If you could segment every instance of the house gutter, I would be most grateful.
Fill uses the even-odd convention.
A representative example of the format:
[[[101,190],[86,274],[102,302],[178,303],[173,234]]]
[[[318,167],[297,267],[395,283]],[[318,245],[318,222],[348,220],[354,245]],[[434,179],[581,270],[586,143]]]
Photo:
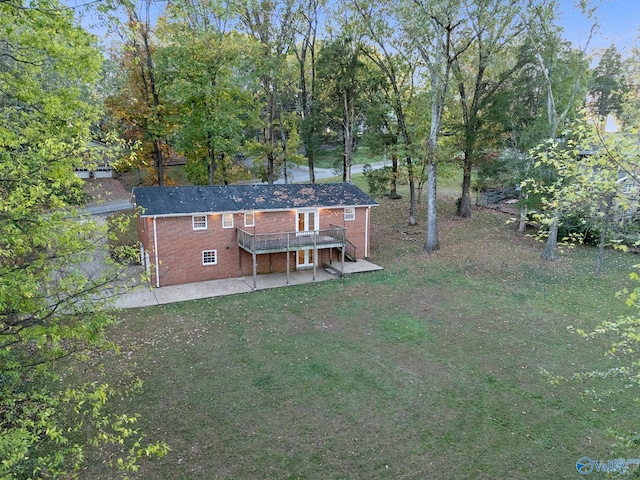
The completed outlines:
[[[258,209],[228,210],[204,211],[200,212],[198,211],[177,213],[157,214],[145,214],[141,212],[140,217],[145,218],[150,218],[181,217],[199,215],[241,214],[246,212],[261,213],[282,212],[297,211],[298,209],[305,210],[305,209],[312,210],[316,209],[339,210],[346,208],[356,208],[376,206],[380,204],[355,204],[353,205],[321,206],[323,205],[304,207],[293,207],[274,209]]]
[[[160,288],[159,270],[158,249],[157,232],[156,221],[157,217],[155,215],[153,218],[153,223],[154,245],[154,250],[156,274],[156,288]]]

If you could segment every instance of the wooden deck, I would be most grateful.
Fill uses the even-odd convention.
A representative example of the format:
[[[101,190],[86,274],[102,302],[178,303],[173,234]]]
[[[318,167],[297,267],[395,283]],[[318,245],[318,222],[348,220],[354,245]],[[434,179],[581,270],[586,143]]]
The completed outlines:
[[[253,234],[241,229],[237,228],[237,238],[239,247],[252,254],[253,266],[253,289],[257,288],[257,266],[256,255],[261,254],[307,250],[314,250],[330,248],[341,248],[341,265],[340,274],[344,276],[344,263],[346,247],[351,245],[346,238],[346,228],[331,225],[329,229],[309,231]],[[289,286],[290,255],[287,255],[287,264],[286,268],[287,284]],[[316,275],[317,262],[313,261],[313,281],[315,281]],[[313,258],[318,259],[315,253]]]
[[[342,227],[332,226],[330,229],[305,232],[289,232],[262,234],[253,234],[241,229],[237,229],[238,246],[252,254],[261,254],[315,249],[332,248],[343,248],[346,243],[346,229]]]

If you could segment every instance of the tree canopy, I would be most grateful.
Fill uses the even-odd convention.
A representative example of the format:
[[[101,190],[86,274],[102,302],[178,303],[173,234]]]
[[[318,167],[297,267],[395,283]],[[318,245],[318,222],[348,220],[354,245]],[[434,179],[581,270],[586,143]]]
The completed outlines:
[[[91,129],[100,119],[100,111],[91,100],[93,87],[100,71],[102,57],[95,47],[95,39],[76,24],[72,11],[52,0],[28,4],[0,3],[0,207],[0,459],[0,477],[5,478],[40,478],[78,475],[89,452],[101,452],[122,468],[132,470],[139,455],[164,451],[162,445],[144,446],[143,436],[135,426],[136,414],[108,411],[108,402],[118,391],[110,381],[86,383],[81,379],[63,382],[54,362],[65,360],[69,379],[81,355],[106,345],[100,332],[115,320],[108,312],[109,287],[118,277],[118,269],[105,258],[105,269],[89,267],[100,254],[98,247],[104,238],[105,230],[92,219],[76,219],[77,209],[84,200],[82,183],[74,173],[74,168],[93,163],[88,143],[91,138]]]

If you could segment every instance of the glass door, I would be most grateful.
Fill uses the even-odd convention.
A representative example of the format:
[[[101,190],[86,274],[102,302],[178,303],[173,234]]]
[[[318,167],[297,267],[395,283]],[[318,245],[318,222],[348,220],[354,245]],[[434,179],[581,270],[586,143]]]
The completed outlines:
[[[318,230],[318,219],[317,210],[301,210],[297,212],[298,217],[297,226],[297,235],[312,235],[315,230]],[[313,249],[302,249],[297,251],[297,267],[304,267],[313,266],[314,262],[313,254],[314,254]]]

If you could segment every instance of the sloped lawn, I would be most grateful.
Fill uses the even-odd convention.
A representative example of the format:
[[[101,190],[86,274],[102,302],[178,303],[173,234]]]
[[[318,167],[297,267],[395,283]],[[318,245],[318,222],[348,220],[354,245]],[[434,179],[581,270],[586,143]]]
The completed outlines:
[[[373,211],[373,261],[387,268],[383,272],[357,275],[343,280],[123,312],[122,321],[111,333],[124,355],[108,360],[107,372],[131,370],[144,380],[143,392],[130,402],[151,438],[165,440],[173,451],[162,459],[143,464],[142,479],[326,479],[579,478],[575,461],[584,455],[596,459],[637,458],[640,451],[615,449],[608,429],[637,430],[640,420],[631,390],[596,404],[581,393],[594,385],[567,382],[551,385],[543,370],[559,375],[609,366],[603,342],[583,340],[566,329],[570,325],[587,329],[625,312],[625,305],[613,295],[626,284],[629,267],[638,261],[633,256],[609,252],[604,277],[593,278],[594,252],[584,247],[567,252],[554,265],[540,260],[541,245],[517,235],[502,215],[476,210],[471,220],[456,219],[447,205],[441,212],[441,251],[429,256],[422,252],[424,217],[416,228],[405,226],[405,201],[381,200],[381,206]],[[596,387],[618,386],[604,382]]]

